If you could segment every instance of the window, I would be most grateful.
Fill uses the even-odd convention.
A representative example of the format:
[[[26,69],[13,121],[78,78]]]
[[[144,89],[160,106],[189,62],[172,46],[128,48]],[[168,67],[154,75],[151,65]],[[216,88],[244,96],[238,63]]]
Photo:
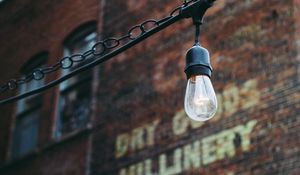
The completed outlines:
[[[40,110],[42,105],[42,94],[37,94],[32,96],[22,99],[17,102],[16,111],[16,120],[14,134],[13,138],[12,153],[12,159],[17,158],[22,156],[32,151],[36,148],[38,136],[39,117],[41,112]],[[42,67],[45,65],[47,58],[47,54],[40,54],[32,59],[22,68],[22,72],[23,76],[29,75],[33,69]],[[35,89],[44,85],[44,80],[35,81],[37,80],[31,80],[31,81],[20,86],[20,95],[28,91]]]
[[[90,111],[91,94],[92,70],[88,70],[64,82],[60,86],[60,94],[58,110],[58,117],[57,124],[56,137],[59,137],[65,134],[70,133],[78,129],[85,127],[89,121]],[[92,48],[96,41],[95,25],[91,25],[77,31],[68,38],[65,43],[64,55],[67,56],[74,54],[82,53]],[[89,58],[83,62],[74,64],[72,68],[68,70],[65,70],[61,73],[64,75],[68,74],[71,70],[75,69],[90,61]]]

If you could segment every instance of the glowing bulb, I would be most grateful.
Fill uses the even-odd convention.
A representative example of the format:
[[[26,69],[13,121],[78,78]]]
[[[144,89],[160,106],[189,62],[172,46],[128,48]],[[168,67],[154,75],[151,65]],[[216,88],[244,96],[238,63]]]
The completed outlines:
[[[217,110],[217,102],[216,95],[213,88],[211,81],[209,77],[205,75],[196,75],[198,76],[193,76],[189,78],[186,90],[184,106],[187,114],[191,119],[198,121],[205,121],[210,119],[213,117]]]

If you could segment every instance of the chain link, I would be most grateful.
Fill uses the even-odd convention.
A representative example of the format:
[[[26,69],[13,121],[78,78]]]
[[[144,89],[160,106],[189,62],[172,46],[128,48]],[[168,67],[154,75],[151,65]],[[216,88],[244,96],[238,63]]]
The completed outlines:
[[[43,79],[46,75],[56,71],[60,69],[69,69],[76,63],[83,62],[89,57],[102,55],[108,51],[112,50],[120,46],[121,44],[124,45],[130,41],[137,39],[145,33],[159,26],[166,21],[175,16],[181,14],[182,8],[189,5],[196,0],[191,0],[189,1],[185,0],[182,5],[176,8],[171,12],[169,16],[166,17],[159,20],[152,19],[144,21],[144,22],[129,29],[127,34],[118,38],[109,38],[99,41],[94,44],[90,50],[88,50],[82,54],[75,54],[61,58],[57,63],[51,66],[45,68],[41,68],[35,69],[29,74],[22,78],[16,79],[12,79],[0,87],[0,93],[3,93],[9,90],[15,90],[19,86],[23,84],[27,83],[33,80],[37,81]]]

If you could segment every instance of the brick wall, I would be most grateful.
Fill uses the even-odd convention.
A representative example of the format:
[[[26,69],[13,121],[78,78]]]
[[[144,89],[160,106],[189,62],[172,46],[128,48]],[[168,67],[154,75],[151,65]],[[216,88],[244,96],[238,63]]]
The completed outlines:
[[[80,26],[88,22],[94,21],[98,21],[99,16],[100,2],[95,0],[87,1],[80,0],[74,1],[67,0],[63,1],[51,1],[25,0],[21,2],[13,1],[4,1],[0,6],[0,41],[1,45],[0,52],[1,57],[0,80],[1,84],[10,78],[20,76],[19,71],[23,64],[35,55],[44,51],[48,52],[48,65],[53,64],[63,57],[63,42],[70,33]],[[0,174],[22,174],[26,175],[41,174],[73,174],[81,175],[87,172],[88,133],[84,131],[69,137],[56,140],[53,138],[55,127],[55,123],[58,89],[54,88],[44,93],[44,98],[42,112],[40,119],[38,146],[37,151],[19,160],[10,160],[9,154],[14,124],[14,105],[6,106],[0,108],[0,126],[1,130],[0,135]],[[60,73],[54,73],[46,77],[48,82],[55,79]]]
[[[86,174],[87,170],[87,150],[88,144],[87,140],[88,136],[88,133],[84,133],[74,138],[68,139],[63,142],[58,143],[50,145],[30,155],[25,157],[6,165],[1,168],[1,174],[10,175],[57,175],[65,174],[80,175]]]
[[[183,111],[183,100],[186,83],[185,76],[183,72],[185,52],[193,43],[194,30],[189,21],[183,21],[167,29],[119,56],[114,60],[102,66],[100,80],[98,112],[97,117],[99,127],[93,134],[93,155],[92,174],[118,174],[122,175],[157,174],[165,175],[170,174],[300,174],[299,159],[299,122],[298,118],[299,112],[298,64],[295,43],[295,20],[293,2],[273,0],[269,1],[224,1],[220,0],[208,13],[202,31],[202,44],[210,51],[214,70],[212,81],[218,96],[219,104],[218,112],[214,119],[205,123],[196,123],[187,119]],[[108,36],[122,33],[131,24],[153,17],[159,18],[177,4],[173,1],[155,1],[141,2],[109,1],[106,6],[115,10],[106,11],[104,28],[110,28]]]
[[[0,174],[41,174],[46,175],[75,174],[107,175],[112,174],[127,175],[212,174],[225,175],[252,174],[282,174],[295,175],[300,173],[299,110],[299,34],[299,0],[282,1],[278,0],[261,1],[255,0],[240,1],[234,0],[219,0],[208,12],[202,29],[201,44],[210,51],[212,64],[214,71],[212,80],[219,102],[218,114],[211,120],[204,123],[193,122],[186,117],[183,108],[186,80],[184,72],[186,50],[192,46],[194,38],[194,30],[190,20],[181,21],[162,31],[99,67],[95,74],[98,82],[93,84],[96,97],[92,131],[83,132],[62,142],[54,142],[51,137],[54,127],[57,92],[55,88],[45,92],[43,111],[43,119],[41,123],[39,150],[33,155],[12,163],[7,161],[10,140],[13,105],[1,109],[0,131]],[[19,68],[29,58],[42,51],[49,51],[49,63],[53,63],[62,56],[62,41],[76,28],[87,21],[98,20],[98,30],[103,37],[119,36],[127,32],[130,27],[147,19],[163,17],[182,2],[173,0],[131,1],[116,0],[112,1],[100,1],[104,4],[103,23],[98,19],[101,15],[100,2],[95,0],[85,1],[42,1],[26,0],[19,2],[12,0],[0,5],[0,44],[0,56],[8,59],[1,59],[0,82],[16,76]],[[58,75],[50,75],[48,82]]]

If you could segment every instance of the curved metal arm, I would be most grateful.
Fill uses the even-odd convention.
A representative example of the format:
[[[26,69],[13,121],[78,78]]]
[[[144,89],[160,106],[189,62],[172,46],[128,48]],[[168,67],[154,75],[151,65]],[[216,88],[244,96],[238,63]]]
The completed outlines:
[[[102,55],[94,54],[92,58],[96,59],[95,60],[79,68],[60,78],[55,80],[40,88],[30,91],[26,93],[8,98],[0,101],[0,105],[4,105],[18,100],[35,94],[40,93],[50,88],[55,86],[64,81],[78,74],[104,62],[109,60],[115,56],[121,53],[139,43],[156,33],[162,30],[176,22],[184,18],[188,18],[192,17],[194,21],[199,19],[202,20],[203,16],[208,8],[212,6],[212,3],[217,0],[192,0],[187,2],[182,6],[175,9],[171,14],[172,15],[158,21],[157,26],[148,31],[142,32],[141,35],[134,39],[126,44],[103,56]],[[180,12],[176,15],[173,15],[178,11]]]

